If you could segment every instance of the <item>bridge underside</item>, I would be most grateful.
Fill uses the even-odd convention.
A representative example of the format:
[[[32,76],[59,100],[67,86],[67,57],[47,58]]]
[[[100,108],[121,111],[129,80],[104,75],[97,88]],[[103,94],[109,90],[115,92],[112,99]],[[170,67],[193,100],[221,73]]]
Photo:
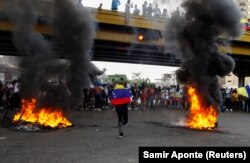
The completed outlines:
[[[181,62],[176,56],[169,54],[163,54],[163,48],[155,45],[147,45],[132,43],[134,44],[128,43],[116,42],[112,41],[96,40],[95,39],[94,44],[92,51],[93,51],[93,60],[96,61],[120,62],[124,63],[147,64],[151,65],[172,66],[180,66]],[[17,51],[12,41],[12,33],[8,31],[0,31],[0,55],[17,56],[25,56],[22,53]],[[233,55],[233,57],[236,62],[236,66],[234,72],[238,76],[246,75],[244,76],[250,76],[250,71],[249,67],[250,63],[250,56],[237,55]],[[60,48],[54,48],[53,51],[63,58],[60,54],[61,52]],[[52,40],[50,36],[46,38],[53,43],[53,38]]]
[[[153,65],[170,66],[180,66],[180,60],[173,55],[169,54],[163,54],[163,49],[160,47],[154,45],[132,44],[109,41],[107,41],[95,40],[95,43],[93,48],[93,52],[94,54],[93,59],[97,61],[103,61],[122,62],[126,63],[145,64]]]
[[[174,55],[170,54],[163,54],[163,50],[156,46],[129,44],[113,42],[101,41],[96,40],[95,43],[93,50],[94,55],[93,59],[97,61],[123,62],[127,63],[144,64],[154,65],[169,66],[174,66],[179,67],[181,63],[180,59]],[[232,56],[236,63],[235,69],[234,70],[234,74],[238,76],[250,76],[250,71],[249,67],[250,63],[250,56],[236,55]]]
[[[173,66],[180,66],[181,61],[173,55],[169,54],[163,54],[163,49],[158,46],[154,45],[133,44],[127,43],[99,40],[95,40],[93,46],[92,50],[93,60],[96,61],[119,62],[125,63],[146,64],[152,65]],[[12,41],[12,33],[7,31],[0,31],[0,55],[19,56],[23,56],[26,54],[23,54],[16,49]],[[54,48],[54,53],[58,54],[63,58],[60,54],[61,52],[60,48]],[[48,41],[53,42],[53,39],[50,37],[46,37]]]

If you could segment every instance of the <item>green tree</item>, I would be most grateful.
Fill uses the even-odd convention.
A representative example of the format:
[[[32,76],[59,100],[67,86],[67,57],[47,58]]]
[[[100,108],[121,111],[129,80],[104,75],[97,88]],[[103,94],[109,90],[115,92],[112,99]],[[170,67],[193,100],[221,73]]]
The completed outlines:
[[[140,81],[141,79],[141,72],[134,72],[136,73],[132,73],[132,81]]]
[[[128,81],[128,79],[126,75],[124,74],[116,74],[112,75],[107,75],[106,80],[105,78],[105,82],[110,82],[117,81],[121,78],[124,78],[125,81]]]
[[[155,84],[151,82],[149,78],[142,78],[141,73],[142,72],[134,72],[136,73],[132,73],[132,80],[130,82],[131,84],[136,83],[139,85],[141,85],[142,82],[146,83],[148,85]]]

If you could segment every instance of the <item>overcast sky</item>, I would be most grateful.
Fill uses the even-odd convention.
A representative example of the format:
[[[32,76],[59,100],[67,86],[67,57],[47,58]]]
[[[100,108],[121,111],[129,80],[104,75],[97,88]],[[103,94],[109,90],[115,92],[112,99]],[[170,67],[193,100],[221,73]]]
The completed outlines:
[[[132,75],[132,73],[136,73],[139,72],[141,73],[141,77],[145,78],[149,78],[152,82],[155,82],[156,79],[161,79],[163,74],[170,73],[171,73],[176,70],[177,70],[177,67],[158,66],[151,65],[133,64],[122,63],[108,62],[100,62],[94,61],[93,63],[100,69],[106,68],[107,69],[106,72],[107,75],[114,74],[126,74],[129,79],[131,79]]]

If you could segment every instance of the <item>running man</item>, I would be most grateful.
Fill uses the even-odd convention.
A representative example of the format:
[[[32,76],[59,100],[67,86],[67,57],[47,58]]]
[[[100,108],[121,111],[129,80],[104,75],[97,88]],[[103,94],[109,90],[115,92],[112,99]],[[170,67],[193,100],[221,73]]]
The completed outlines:
[[[130,91],[126,88],[124,86],[125,82],[123,78],[122,77],[116,85],[112,93],[111,99],[111,103],[115,106],[115,109],[117,113],[118,119],[119,137],[120,139],[123,135],[123,125],[127,124],[128,122],[128,105],[131,101],[131,95]]]

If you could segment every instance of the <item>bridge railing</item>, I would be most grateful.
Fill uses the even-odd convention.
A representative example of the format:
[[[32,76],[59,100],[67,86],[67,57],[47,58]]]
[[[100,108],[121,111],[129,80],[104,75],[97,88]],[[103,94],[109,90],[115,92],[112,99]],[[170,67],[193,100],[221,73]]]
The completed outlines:
[[[104,10],[106,9],[99,10],[95,8],[93,8],[85,7],[92,11],[93,18],[94,16],[97,23],[99,23],[110,24],[124,26],[128,26],[138,28],[152,29],[159,30],[163,30],[164,25],[165,23],[164,19],[160,18],[149,18],[141,16],[135,16],[131,14],[126,14],[123,12],[117,12],[109,10]],[[50,19],[53,14],[53,2],[47,1],[43,1],[40,6],[38,10],[37,10],[39,17],[40,20],[45,20],[45,18]],[[3,0],[0,0],[0,19],[4,19],[4,5]]]
[[[135,33],[129,33],[124,30],[120,30],[115,31],[110,25],[120,26],[120,29],[123,29],[123,27],[128,27],[138,30],[136,29],[155,30],[161,33],[164,28],[165,20],[161,18],[149,18],[141,16],[135,16],[131,14],[129,15],[122,12],[114,12],[110,10],[99,10],[95,8],[88,8],[91,12],[97,23],[104,24],[111,29],[103,29],[99,28],[96,32],[96,39],[103,40],[121,42],[127,43],[131,43],[135,42],[141,44],[152,44],[162,46],[164,41],[162,37],[159,37],[159,39],[151,40],[146,40],[146,39],[142,42],[137,42],[136,38]],[[37,11],[39,16],[39,24],[34,28],[39,32],[40,32],[46,35],[50,35],[53,33],[51,29],[47,24],[46,20],[47,21],[52,19],[53,11],[53,3],[49,2],[44,2],[42,6],[40,7],[41,9]],[[249,42],[250,44],[250,32],[244,32],[241,38],[235,40],[238,41],[238,45],[234,44],[231,52],[226,49],[220,48],[221,51],[227,53],[232,52],[237,54],[250,55]],[[0,0],[0,30],[5,31],[12,31],[12,24],[8,20],[4,13],[3,0]],[[42,11],[46,9],[46,13]],[[244,47],[243,45],[244,42]]]

